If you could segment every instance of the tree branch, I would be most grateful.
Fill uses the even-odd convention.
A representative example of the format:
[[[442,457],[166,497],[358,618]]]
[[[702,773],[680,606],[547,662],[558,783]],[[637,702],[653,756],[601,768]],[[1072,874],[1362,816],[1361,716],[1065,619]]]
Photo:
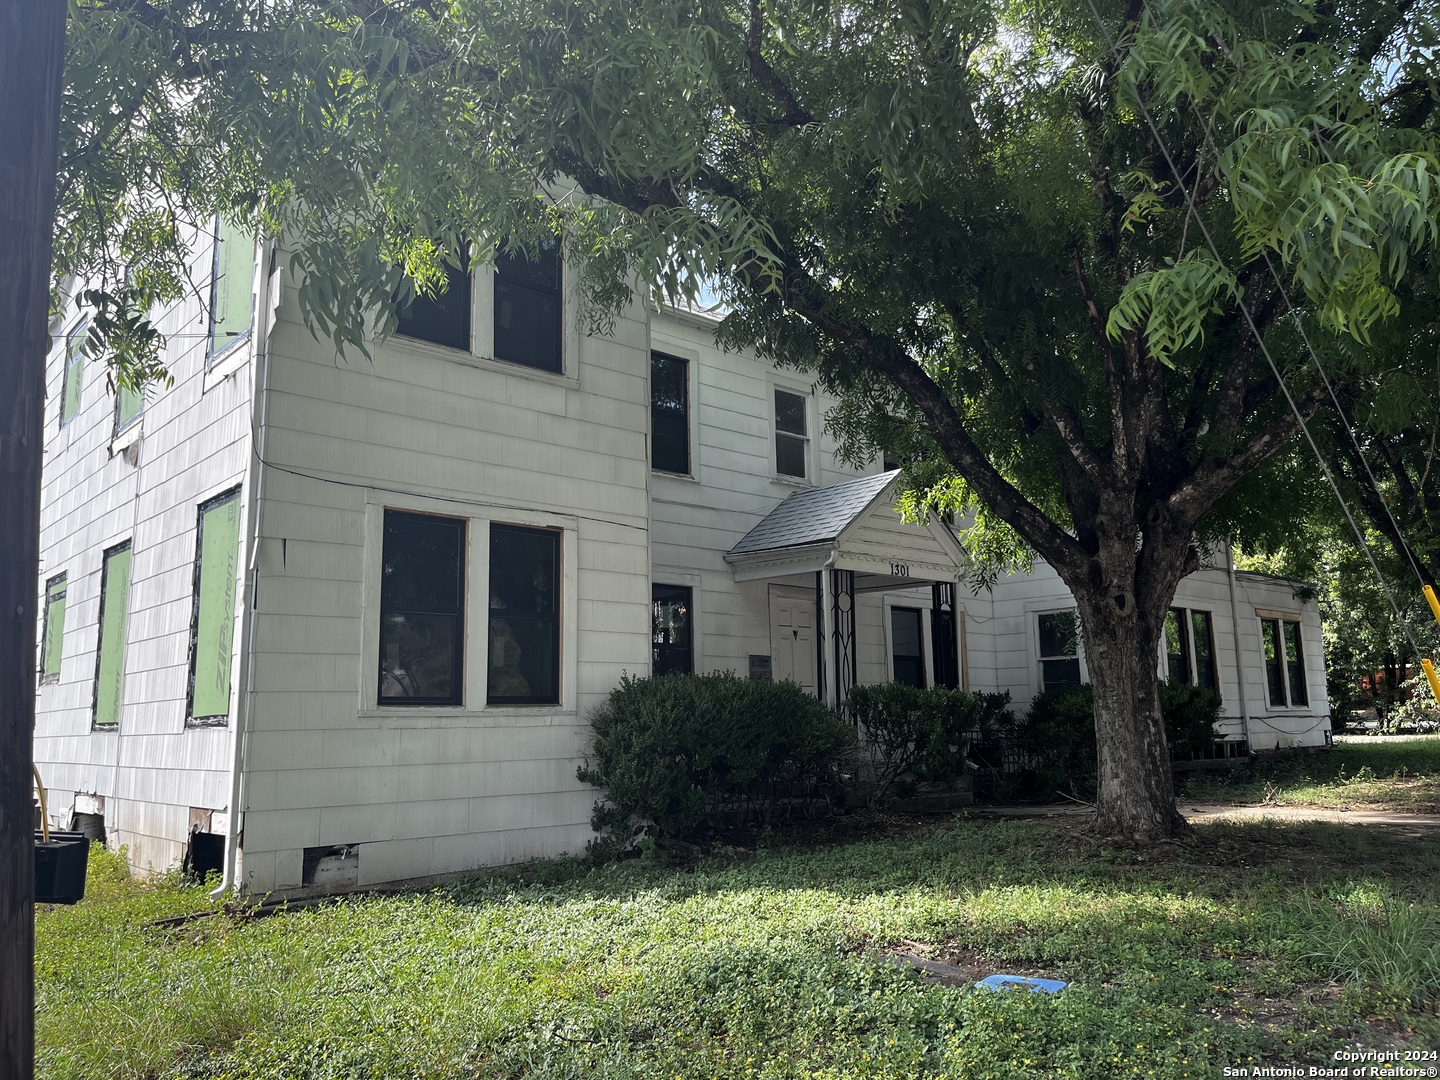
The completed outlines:
[[[803,107],[794,93],[763,56],[762,51],[764,24],[760,0],[750,0],[750,16],[746,44],[747,67],[751,74],[780,106],[784,122],[792,126],[803,126],[814,122],[814,116]]]

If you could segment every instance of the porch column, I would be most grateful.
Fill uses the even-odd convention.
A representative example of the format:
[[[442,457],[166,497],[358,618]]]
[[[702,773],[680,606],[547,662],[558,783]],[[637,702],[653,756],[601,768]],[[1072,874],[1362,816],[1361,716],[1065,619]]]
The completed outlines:
[[[817,582],[817,592],[816,601],[817,697],[833,709],[839,705],[836,691],[839,678],[834,659],[834,650],[831,644],[832,608],[833,604],[833,580],[830,572],[822,570],[816,572]]]

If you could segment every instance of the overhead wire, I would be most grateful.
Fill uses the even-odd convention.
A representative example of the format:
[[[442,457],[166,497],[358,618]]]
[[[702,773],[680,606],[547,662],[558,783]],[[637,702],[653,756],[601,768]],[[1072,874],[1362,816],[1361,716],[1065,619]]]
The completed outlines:
[[[1417,657],[1421,651],[1365,536],[1349,507],[1300,410],[1243,297],[1237,297],[1237,303],[1245,322],[1267,362],[1347,520],[1362,548],[1403,633]],[[1180,192],[1192,206],[1193,197],[1143,96],[1137,92],[1135,99],[1138,110],[1162,154]],[[1116,41],[1092,0],[1085,1],[1118,67],[1124,57]],[[1196,212],[1194,219],[1212,255],[1220,267],[1229,270],[1202,215]],[[1298,315],[1292,305],[1289,312]],[[1282,293],[1288,306],[1288,295]]]

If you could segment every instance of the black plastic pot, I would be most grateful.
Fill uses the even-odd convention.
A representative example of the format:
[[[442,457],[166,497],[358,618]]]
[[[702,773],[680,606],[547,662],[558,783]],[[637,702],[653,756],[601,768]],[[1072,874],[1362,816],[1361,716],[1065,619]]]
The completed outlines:
[[[84,897],[90,839],[82,833],[51,830],[47,842],[40,831],[35,831],[35,903],[75,904]]]

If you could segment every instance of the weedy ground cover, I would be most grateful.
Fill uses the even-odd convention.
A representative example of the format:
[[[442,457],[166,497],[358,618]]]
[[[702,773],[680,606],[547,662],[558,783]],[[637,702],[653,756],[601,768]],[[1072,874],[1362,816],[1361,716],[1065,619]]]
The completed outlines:
[[[1227,769],[1191,773],[1182,788],[1181,797],[1192,801],[1340,808],[1363,807],[1418,813],[1440,813],[1440,736],[1393,742],[1377,736],[1372,741],[1338,743],[1335,747],[1316,754],[1261,760]]]
[[[1214,824],[1146,854],[1101,846],[1072,824],[958,820],[941,825],[891,822],[889,835],[824,846],[720,852],[688,866],[556,862],[476,875],[442,890],[358,898],[249,921],[218,914],[164,927],[156,919],[213,909],[203,890],[172,880],[130,882],[114,855],[96,854],[86,901],[37,914],[39,1070],[45,1078],[613,1078],[1210,1077],[1232,1063],[1324,1062],[1344,1045],[1437,1047],[1440,846],[1426,840],[1334,825]],[[989,971],[1031,971],[1071,981],[1056,997],[934,984],[885,955],[894,948]]]

